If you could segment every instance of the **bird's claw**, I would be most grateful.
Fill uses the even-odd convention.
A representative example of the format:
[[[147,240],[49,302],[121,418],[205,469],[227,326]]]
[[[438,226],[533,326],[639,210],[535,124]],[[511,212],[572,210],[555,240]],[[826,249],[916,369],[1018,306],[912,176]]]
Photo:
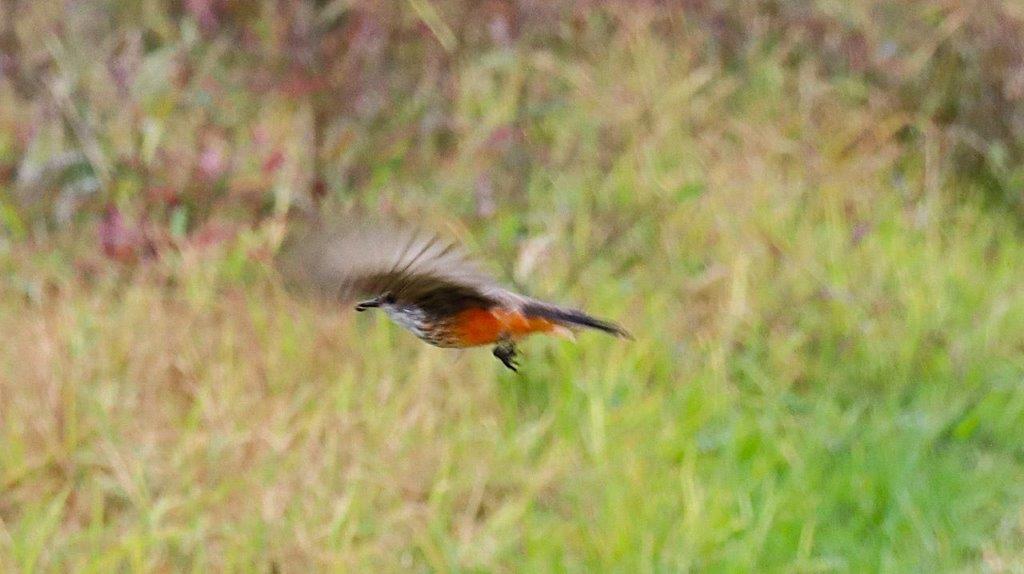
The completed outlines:
[[[503,343],[496,346],[493,351],[494,356],[500,360],[508,369],[518,373],[518,363],[515,359],[517,352],[515,346],[510,343]]]

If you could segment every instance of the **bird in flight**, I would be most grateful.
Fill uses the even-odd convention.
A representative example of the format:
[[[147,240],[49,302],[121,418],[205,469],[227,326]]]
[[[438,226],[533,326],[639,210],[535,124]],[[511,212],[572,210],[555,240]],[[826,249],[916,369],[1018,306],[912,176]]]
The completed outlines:
[[[381,309],[393,321],[429,344],[446,348],[463,348],[493,345],[493,355],[511,370],[517,371],[517,341],[536,333],[570,337],[580,328],[595,329],[619,337],[632,338],[623,328],[611,322],[595,318],[581,311],[538,300],[506,289],[477,267],[461,248],[434,235],[413,228],[393,225],[362,225],[332,226],[317,224],[287,240],[277,258],[279,270],[292,285],[342,303],[355,303],[355,311]]]

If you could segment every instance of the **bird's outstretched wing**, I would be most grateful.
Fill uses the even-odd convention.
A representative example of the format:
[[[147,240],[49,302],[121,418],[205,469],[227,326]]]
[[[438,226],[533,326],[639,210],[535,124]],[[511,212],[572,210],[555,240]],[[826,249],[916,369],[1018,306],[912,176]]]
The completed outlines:
[[[496,302],[486,293],[497,288],[495,282],[475,265],[461,248],[432,234],[394,224],[332,224],[316,223],[294,232],[286,239],[276,259],[278,269],[292,287],[340,302],[351,302],[361,298],[389,293],[399,301],[414,303],[428,310],[442,312],[450,308],[456,310],[471,304],[488,307]]]

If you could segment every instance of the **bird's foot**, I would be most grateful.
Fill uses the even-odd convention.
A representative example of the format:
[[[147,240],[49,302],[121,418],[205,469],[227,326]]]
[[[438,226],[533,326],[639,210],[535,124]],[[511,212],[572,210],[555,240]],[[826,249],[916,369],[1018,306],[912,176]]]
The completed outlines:
[[[502,342],[495,346],[493,350],[493,355],[501,361],[506,367],[514,372],[518,372],[518,363],[515,359],[518,353],[514,344],[510,342]]]

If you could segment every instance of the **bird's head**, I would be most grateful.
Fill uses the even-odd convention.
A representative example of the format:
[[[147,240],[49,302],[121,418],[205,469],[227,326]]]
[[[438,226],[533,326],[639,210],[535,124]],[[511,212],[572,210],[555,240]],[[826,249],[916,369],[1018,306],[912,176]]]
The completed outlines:
[[[377,297],[357,304],[354,309],[360,312],[372,308],[379,308],[385,312],[390,319],[403,327],[411,330],[422,338],[421,330],[425,312],[414,304],[404,300],[399,300],[393,292],[385,292]]]
[[[390,292],[385,292],[374,298],[360,302],[355,307],[356,311],[361,312],[371,308],[383,308],[387,310],[396,304],[397,300],[394,294]]]

